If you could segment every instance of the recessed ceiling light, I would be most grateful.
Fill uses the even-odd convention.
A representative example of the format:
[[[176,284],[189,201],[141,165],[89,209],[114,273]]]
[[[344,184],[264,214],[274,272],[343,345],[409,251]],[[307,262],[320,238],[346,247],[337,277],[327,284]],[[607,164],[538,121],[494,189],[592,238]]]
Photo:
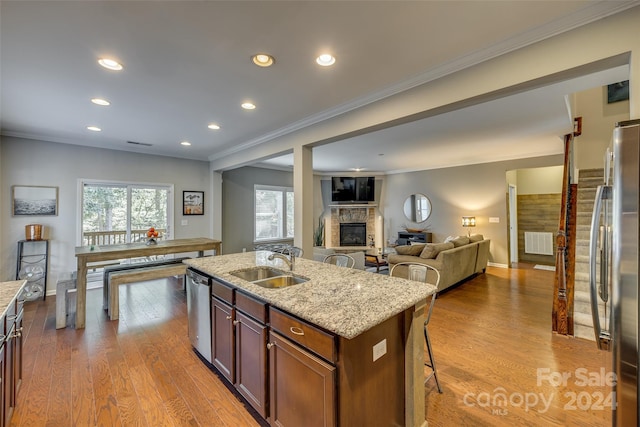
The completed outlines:
[[[252,110],[256,108],[256,107],[253,103],[249,102],[245,102],[241,104],[241,106],[242,108],[248,110]]]
[[[210,129],[215,130],[219,130],[220,128],[220,126],[214,123],[212,123],[207,126]]]
[[[87,126],[87,129],[91,131],[98,132],[102,131],[100,130],[102,129],[96,126]]]
[[[100,98],[92,98],[91,101],[93,103],[102,106],[109,106],[110,104],[111,103],[107,100]]]
[[[316,62],[320,65],[323,66],[329,66],[334,64],[336,60],[332,55],[328,54],[322,54],[316,58]]]
[[[253,55],[252,58],[253,63],[260,67],[268,67],[274,64],[275,60],[271,55],[266,54],[262,53],[258,53],[260,54]]]
[[[105,68],[115,71],[119,71],[123,69],[123,66],[118,62],[112,59],[106,58],[100,58],[98,61],[99,64]]]
[[[185,146],[191,146],[191,143],[187,141],[183,141],[179,143],[182,145]]]

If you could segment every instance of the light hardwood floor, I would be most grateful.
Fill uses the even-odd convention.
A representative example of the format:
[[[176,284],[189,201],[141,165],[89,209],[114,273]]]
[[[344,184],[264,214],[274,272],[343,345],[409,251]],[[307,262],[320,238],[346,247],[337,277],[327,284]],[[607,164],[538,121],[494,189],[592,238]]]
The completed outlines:
[[[101,307],[101,289],[89,290],[87,296],[87,322],[85,330],[55,329],[55,298],[27,304],[25,309],[24,376],[11,426],[183,426],[258,426],[243,405],[191,350],[187,336],[186,299],[177,280],[160,280],[121,287],[120,320],[110,322]],[[582,393],[582,402],[575,405],[585,408],[586,398],[609,390],[604,387],[575,385],[575,369],[581,368],[596,373],[606,360],[592,342],[556,336],[550,332],[553,273],[527,268],[509,270],[489,268],[486,273],[438,297],[429,328],[444,394],[437,394],[433,380],[426,386],[426,410],[429,426],[558,425],[610,425],[610,411],[588,409],[566,410],[571,393]],[[537,386],[537,369],[573,374],[565,386],[551,387],[546,380]],[[517,397],[533,399],[533,394],[553,402],[547,411],[541,401],[526,408]],[[502,406],[490,402],[502,391],[512,402]]]

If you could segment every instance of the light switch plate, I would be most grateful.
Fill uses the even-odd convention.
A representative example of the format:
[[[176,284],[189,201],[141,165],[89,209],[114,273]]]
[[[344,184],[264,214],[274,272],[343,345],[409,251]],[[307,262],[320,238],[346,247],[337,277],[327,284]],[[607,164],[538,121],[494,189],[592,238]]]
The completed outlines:
[[[500,222],[500,218],[498,217],[489,217],[489,223],[498,223]]]
[[[184,219],[182,220],[181,221],[181,225],[184,226],[188,225],[188,220]]]
[[[383,340],[373,346],[373,360],[374,362],[386,354],[387,350],[386,341],[386,339],[383,339]]]

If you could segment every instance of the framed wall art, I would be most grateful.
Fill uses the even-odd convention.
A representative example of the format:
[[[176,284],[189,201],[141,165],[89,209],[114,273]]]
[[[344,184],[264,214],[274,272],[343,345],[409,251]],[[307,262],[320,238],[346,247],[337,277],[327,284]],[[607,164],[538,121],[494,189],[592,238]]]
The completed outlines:
[[[627,100],[629,99],[629,81],[628,80],[616,83],[607,85],[607,103],[612,103]]]
[[[58,216],[58,187],[40,186],[28,186],[14,185],[12,188],[12,216]]]
[[[204,191],[183,191],[183,215],[204,215]]]

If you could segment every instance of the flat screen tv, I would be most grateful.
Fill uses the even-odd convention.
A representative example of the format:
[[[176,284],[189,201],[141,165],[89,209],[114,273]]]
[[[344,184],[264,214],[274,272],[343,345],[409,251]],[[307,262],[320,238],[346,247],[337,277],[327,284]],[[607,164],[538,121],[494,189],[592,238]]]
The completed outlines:
[[[370,202],[374,201],[375,189],[375,177],[332,177],[332,202]]]

